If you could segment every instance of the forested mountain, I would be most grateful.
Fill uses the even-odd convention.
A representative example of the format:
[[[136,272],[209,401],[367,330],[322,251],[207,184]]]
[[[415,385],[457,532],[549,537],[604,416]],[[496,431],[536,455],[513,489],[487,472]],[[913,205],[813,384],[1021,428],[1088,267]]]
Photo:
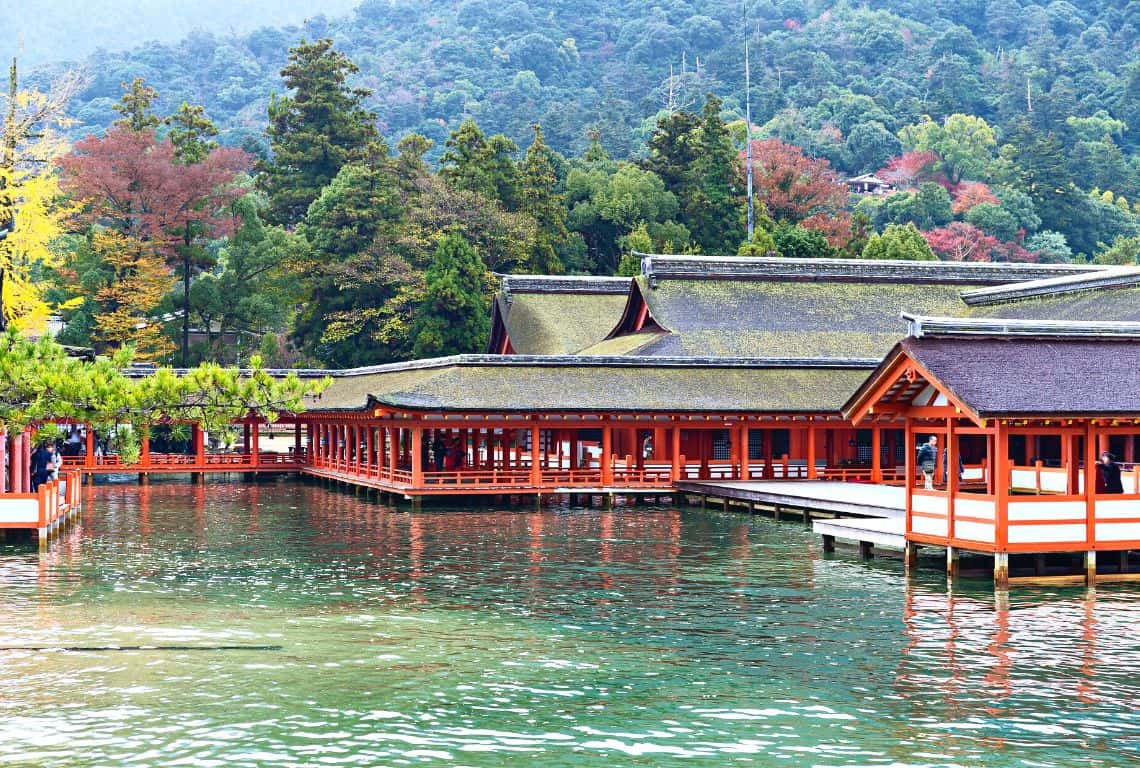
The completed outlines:
[[[1128,125],[1114,136],[1126,152],[1140,146],[1140,67],[1134,49],[1140,37],[1140,3],[1111,0],[1028,2],[1021,0],[889,0],[869,3],[786,0],[653,0],[467,0],[445,4],[434,0],[365,0],[349,17],[316,20],[304,29],[268,27],[236,37],[197,33],[179,42],[94,55],[84,63],[91,79],[73,111],[81,130],[100,130],[111,122],[120,84],[141,75],[159,91],[164,108],[186,101],[203,104],[231,141],[261,134],[268,94],[281,89],[279,74],[288,48],[301,37],[329,37],[361,67],[359,83],[375,92],[368,106],[378,113],[384,133],[394,139],[411,130],[441,142],[468,115],[486,129],[524,142],[533,122],[541,123],[553,148],[578,153],[587,146],[586,129],[599,129],[606,149],[617,158],[641,151],[653,125],[644,121],[668,105],[697,108],[708,91],[719,93],[729,111],[740,110],[743,91],[743,43],[751,40],[754,121],[853,172],[870,170],[884,136],[866,127],[853,137],[855,127],[877,122],[891,132],[928,114],[936,120],[956,112],[975,114],[1004,129],[1021,116],[1065,132],[1067,117],[1091,117],[1103,110]]]
[[[449,6],[415,0],[366,0],[349,16],[219,38],[206,32],[121,53],[99,52],[85,62],[78,92],[62,64],[26,75],[4,113],[0,190],[0,227],[20,209],[14,234],[0,241],[0,278],[5,279],[0,319],[27,324],[58,311],[67,325],[62,339],[109,349],[129,341],[153,358],[241,358],[259,346],[271,360],[348,366],[481,349],[494,273],[633,273],[639,252],[998,261],[1093,261],[1122,264],[1140,260],[1140,2],[1030,3],[1012,0],[845,3],[697,0],[670,3],[466,0]],[[750,237],[745,229],[746,148],[751,148],[757,227]],[[750,51],[752,126],[742,121],[745,43]]]

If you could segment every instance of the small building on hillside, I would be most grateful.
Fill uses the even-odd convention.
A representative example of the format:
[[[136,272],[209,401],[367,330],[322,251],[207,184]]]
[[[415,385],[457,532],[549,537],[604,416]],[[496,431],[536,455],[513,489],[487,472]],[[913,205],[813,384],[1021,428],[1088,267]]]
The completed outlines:
[[[850,193],[862,195],[878,195],[880,196],[890,194],[896,190],[895,186],[874,174],[864,174],[845,180]]]

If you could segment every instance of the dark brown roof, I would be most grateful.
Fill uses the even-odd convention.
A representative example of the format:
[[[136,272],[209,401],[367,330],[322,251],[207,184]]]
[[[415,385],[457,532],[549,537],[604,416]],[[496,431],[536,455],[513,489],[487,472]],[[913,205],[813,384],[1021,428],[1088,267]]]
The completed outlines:
[[[898,348],[925,368],[956,397],[982,418],[1030,416],[1080,416],[1085,415],[1140,416],[1140,340],[1133,338],[1100,339],[1040,336],[984,337],[925,336],[920,338],[907,337]]]

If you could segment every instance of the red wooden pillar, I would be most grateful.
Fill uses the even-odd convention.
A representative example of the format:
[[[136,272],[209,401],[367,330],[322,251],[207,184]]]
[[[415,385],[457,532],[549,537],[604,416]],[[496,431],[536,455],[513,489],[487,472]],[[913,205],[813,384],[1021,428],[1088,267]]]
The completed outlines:
[[[999,552],[1004,552],[1008,544],[1008,507],[1010,495],[1010,470],[1008,426],[999,420],[995,428],[995,454],[993,458],[995,509],[995,546]],[[909,461],[913,461],[917,451],[917,446],[908,445],[906,454]]]
[[[259,443],[260,429],[260,424],[256,419],[248,426],[250,435],[251,461],[253,468],[259,467],[260,462],[260,447]]]
[[[11,447],[9,459],[10,464],[12,493],[26,493],[28,486],[27,480],[30,460],[25,460],[26,432],[22,431],[11,436]]]
[[[653,452],[652,457],[654,461],[662,461],[666,456],[666,450],[665,446],[666,436],[666,429],[661,427],[655,427],[653,431],[653,442],[652,446]]]
[[[812,479],[817,479],[816,456],[816,438],[817,430],[815,424],[811,423],[808,428],[807,441],[807,478]]]
[[[958,474],[957,470],[958,452],[957,439],[955,431],[955,418],[948,418],[946,424],[946,444],[944,450],[945,462],[946,466],[944,479],[947,491],[947,508],[948,536],[952,540],[956,537],[955,526],[955,499],[958,489]]]
[[[372,466],[374,462],[375,436],[375,425],[369,424],[366,429],[366,439],[365,468],[366,473],[370,475]]]
[[[624,455],[634,457],[635,463],[641,451],[638,445],[638,433],[636,428],[627,428],[625,431],[625,440],[629,443],[629,448],[624,451]]]
[[[294,460],[300,462],[302,458],[302,424],[298,421],[294,423]]]
[[[14,492],[10,485],[12,478],[11,470],[9,466],[8,433],[6,429],[0,429],[0,493],[5,493]]]
[[[685,473],[685,469],[681,462],[681,428],[675,424],[671,430],[671,479],[675,482],[682,479]]]
[[[739,429],[739,437],[740,447],[739,451],[740,461],[740,478],[747,481],[751,479],[751,472],[749,442],[750,428],[746,425],[741,425]]]
[[[423,486],[423,477],[424,473],[422,449],[423,443],[423,427],[417,424],[411,428],[411,445],[412,487],[419,488]]]
[[[194,442],[195,460],[195,464],[201,466],[205,464],[205,434],[200,424],[196,424],[192,426],[192,434]]]
[[[399,435],[398,428],[394,426],[387,427],[389,442],[389,459],[388,468],[390,473],[398,468],[399,464]]]
[[[242,426],[243,430],[242,435],[242,452],[248,455],[251,449],[250,442],[250,428],[248,420],[244,421]]]
[[[601,477],[603,486],[608,486],[613,484],[613,466],[612,462],[613,440],[613,428],[607,425],[602,427],[602,441],[600,462],[601,464]]]
[[[578,467],[578,455],[579,451],[578,434],[578,429],[568,430],[568,468],[575,471]]]
[[[904,534],[909,535],[912,530],[913,493],[916,469],[916,447],[912,445],[913,441],[913,433],[911,420],[907,418],[904,424],[904,478],[905,500],[905,525]]]
[[[883,479],[881,456],[881,428],[877,425],[872,425],[872,447],[871,481],[874,483],[881,483]]]
[[[541,483],[540,449],[541,445],[541,432],[540,428],[537,424],[533,424],[530,431],[531,449],[530,484],[535,487],[539,487]]]
[[[1090,421],[1086,423],[1085,456],[1085,488],[1086,510],[1086,541],[1090,548],[1095,540],[1095,519],[1096,485],[1097,473],[1096,464],[1101,453],[1108,450],[1108,435],[1100,432]]]
[[[84,463],[85,467],[91,467],[95,465],[94,446],[94,431],[91,425],[87,423],[85,437],[85,450]],[[0,466],[2,466],[2,460],[0,460]]]
[[[142,428],[140,435],[140,461],[143,467],[148,467],[150,464],[150,429],[148,425]]]

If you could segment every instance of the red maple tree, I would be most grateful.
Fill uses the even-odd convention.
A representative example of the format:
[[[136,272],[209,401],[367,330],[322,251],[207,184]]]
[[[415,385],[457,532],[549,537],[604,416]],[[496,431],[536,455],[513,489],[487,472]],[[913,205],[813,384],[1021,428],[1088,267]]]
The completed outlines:
[[[1036,262],[1040,256],[1027,250],[1017,243],[1003,242],[968,223],[955,221],[944,227],[924,232],[923,235],[931,249],[941,260],[955,261]]]
[[[878,177],[892,184],[899,190],[906,190],[916,188],[925,181],[932,181],[942,184],[946,183],[945,177],[935,171],[935,167],[940,161],[938,154],[932,151],[916,151],[912,150],[890,160],[886,167],[875,173]]]
[[[964,214],[977,205],[984,203],[996,205],[1001,203],[985,183],[974,181],[963,181],[954,187],[952,191],[952,211],[954,215],[959,216]]]
[[[850,237],[851,219],[847,210],[848,190],[841,176],[833,170],[826,159],[807,157],[801,148],[775,139],[752,141],[753,167],[753,189],[756,196],[765,206],[769,215],[777,221],[797,224],[822,233],[833,247],[840,247]]]

